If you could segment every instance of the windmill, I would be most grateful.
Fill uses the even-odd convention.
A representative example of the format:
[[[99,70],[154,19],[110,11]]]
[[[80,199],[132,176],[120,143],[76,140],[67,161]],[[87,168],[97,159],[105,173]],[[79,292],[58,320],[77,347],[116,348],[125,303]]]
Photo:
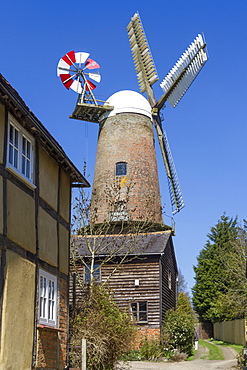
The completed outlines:
[[[66,89],[71,89],[79,94],[76,106],[74,111],[70,117],[71,118],[98,123],[101,115],[113,109],[103,101],[95,98],[93,91],[97,86],[95,82],[99,83],[102,80],[98,70],[100,66],[97,62],[90,58],[89,59],[90,54],[86,52],[80,52],[70,51],[63,56],[59,61],[57,68],[57,73]]]
[[[208,59],[206,44],[200,33],[185,51],[170,71],[163,80],[160,85],[164,93],[157,102],[152,87],[153,84],[158,81],[158,76],[142,23],[139,14],[135,13],[130,22],[127,28],[131,49],[141,93],[146,93],[151,107],[151,114],[166,170],[173,214],[177,213],[184,207],[184,203],[174,163],[166,134],[162,127],[160,112],[167,100],[173,108],[176,106],[198,74]],[[113,110],[118,111],[117,105],[120,94],[116,100],[109,98],[109,101],[115,101],[111,105],[107,102],[95,98],[94,93],[97,84],[102,80],[98,71],[100,67],[98,63],[89,57],[90,53],[70,51],[62,57],[59,61],[57,69],[57,73],[66,89],[71,89],[79,94],[76,106],[70,118],[93,122],[100,124],[100,131]],[[98,173],[102,170],[104,164],[100,162]],[[138,97],[134,96],[140,103],[145,105]],[[155,197],[159,197],[158,189]],[[124,92],[124,99],[128,98]],[[101,181],[103,179],[102,174],[100,174]],[[130,153],[133,148],[129,148]]]
[[[153,121],[166,170],[173,214],[177,213],[184,207],[184,203],[175,167],[170,150],[166,133],[162,128],[160,110],[164,107],[167,100],[173,108],[175,107],[181,99],[208,59],[206,44],[201,34],[199,34],[181,56],[173,67],[163,80],[160,85],[164,93],[158,101],[155,98],[152,86],[158,80],[158,76],[151,52],[145,33],[140,17],[139,13],[135,13],[127,27],[128,35],[140,89],[141,93],[146,93],[150,104],[152,108],[152,113]]]

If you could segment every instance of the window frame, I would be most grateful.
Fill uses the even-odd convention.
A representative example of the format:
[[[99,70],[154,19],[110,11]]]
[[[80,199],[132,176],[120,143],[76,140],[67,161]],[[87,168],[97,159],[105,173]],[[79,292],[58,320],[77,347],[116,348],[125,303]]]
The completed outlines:
[[[169,290],[172,290],[172,274],[170,268],[168,271],[168,286]]]
[[[41,269],[39,270],[38,289],[39,305],[38,320],[39,324],[41,324],[53,327],[57,327],[57,318],[58,296],[57,277]],[[51,288],[50,281],[53,285],[52,298],[50,295],[50,286]],[[45,294],[44,291],[44,283],[43,285],[44,278],[46,282],[45,287]],[[41,285],[41,277],[42,279],[42,288]],[[51,312],[50,310],[51,307]]]
[[[34,138],[19,124],[10,116],[8,118],[7,148],[6,168],[12,171],[24,180],[33,186],[34,186]]]
[[[130,310],[132,317],[132,318],[136,323],[140,324],[144,324],[148,323],[148,301],[142,300],[144,301],[134,301],[130,303]],[[142,304],[146,304],[146,310],[140,310],[140,305]],[[143,314],[144,312],[146,316],[146,320],[141,320],[140,314]],[[136,305],[136,315],[133,310],[133,309],[133,305]]]
[[[127,175],[127,162],[122,161],[120,162],[116,162],[115,165],[115,177],[122,177]],[[119,169],[117,168],[120,167],[121,164],[121,166],[124,165],[124,173],[122,173],[118,174]]]
[[[100,263],[94,263],[93,281],[97,283],[100,283],[101,281],[101,267]],[[86,264],[88,265],[84,265],[84,283],[86,284],[90,284],[90,273],[91,263]],[[95,270],[96,269],[98,270]]]

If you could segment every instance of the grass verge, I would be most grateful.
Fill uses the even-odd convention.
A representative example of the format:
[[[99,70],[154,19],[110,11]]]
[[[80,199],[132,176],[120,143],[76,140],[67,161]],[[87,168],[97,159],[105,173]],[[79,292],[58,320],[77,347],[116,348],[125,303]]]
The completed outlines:
[[[225,342],[217,340],[212,339],[212,340],[209,341],[219,346],[225,347],[229,347],[235,350],[238,354],[242,354],[243,345],[242,347],[242,345],[238,345]]]
[[[217,346],[216,345],[203,340],[199,340],[199,344],[207,348],[208,348],[209,352],[208,355],[202,357],[202,359],[215,360],[224,360],[224,357],[221,349]]]

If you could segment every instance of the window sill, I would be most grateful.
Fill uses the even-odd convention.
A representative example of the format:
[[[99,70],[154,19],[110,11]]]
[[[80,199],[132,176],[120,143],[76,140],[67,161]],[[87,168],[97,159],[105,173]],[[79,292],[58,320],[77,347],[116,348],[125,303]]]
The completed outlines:
[[[65,330],[50,326],[41,324],[38,324],[37,327],[39,329],[54,331],[61,332],[65,332]]]
[[[36,190],[36,186],[30,181],[22,175],[19,171],[12,167],[8,165],[6,165],[6,170],[10,172],[13,175],[17,177],[18,177],[18,179],[25,183],[28,187],[34,190],[35,188]]]
[[[136,321],[136,324],[141,325],[147,325],[148,323],[148,321]]]

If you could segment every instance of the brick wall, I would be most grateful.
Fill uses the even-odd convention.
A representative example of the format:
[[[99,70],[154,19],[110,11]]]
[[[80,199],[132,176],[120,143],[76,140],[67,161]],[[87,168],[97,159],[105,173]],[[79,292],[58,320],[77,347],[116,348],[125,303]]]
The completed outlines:
[[[138,349],[142,340],[146,338],[149,340],[156,339],[160,339],[160,329],[158,328],[142,327],[138,327],[137,335],[136,336],[134,344],[133,342],[133,347],[134,349]]]
[[[58,312],[58,323],[57,328],[54,328],[42,325],[38,325],[37,332],[37,349],[36,370],[46,369],[53,370],[63,370],[67,363],[67,359],[68,319],[68,302],[67,285],[67,281],[59,278],[59,284],[58,289],[59,289]]]
[[[108,219],[108,214],[117,195],[114,186],[116,184],[115,169],[116,162],[127,162],[127,173],[126,180],[122,186],[120,192],[120,199],[127,199],[127,208],[131,215],[133,220],[141,220],[146,219],[158,222],[162,222],[160,195],[152,123],[150,119],[144,115],[131,113],[122,113],[115,116],[107,118],[102,127],[99,135],[93,188],[92,203],[92,212],[96,218],[96,222],[102,222]]]

